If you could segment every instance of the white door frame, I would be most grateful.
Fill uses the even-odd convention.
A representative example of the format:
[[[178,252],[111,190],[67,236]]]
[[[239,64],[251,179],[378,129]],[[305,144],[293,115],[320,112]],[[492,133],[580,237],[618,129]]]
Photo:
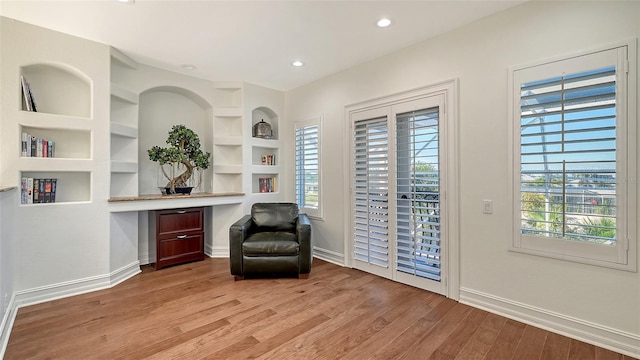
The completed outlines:
[[[442,149],[441,166],[447,175],[445,182],[446,188],[442,195],[446,211],[442,216],[448,231],[443,258],[444,267],[442,271],[444,275],[442,280],[446,289],[445,296],[455,300],[459,300],[459,267],[459,198],[458,115],[458,79],[448,81],[395,94],[345,106],[345,135],[344,152],[347,157],[344,162],[345,183],[344,208],[348,210],[349,217],[344,224],[345,243],[344,241],[345,266],[353,268],[352,204],[352,182],[353,176],[352,161],[353,145],[351,140],[353,122],[351,118],[351,114],[438,95],[444,95],[444,104],[441,110],[440,121],[447,130],[441,140],[443,144]]]

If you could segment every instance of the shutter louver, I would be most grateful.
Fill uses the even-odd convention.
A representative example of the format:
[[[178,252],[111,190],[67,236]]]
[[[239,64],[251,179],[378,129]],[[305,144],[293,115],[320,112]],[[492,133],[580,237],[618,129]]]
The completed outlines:
[[[300,208],[305,208],[318,209],[319,181],[319,172],[318,143],[319,139],[318,134],[318,126],[314,125],[296,129],[296,196],[297,202]]]
[[[388,196],[389,183],[388,132],[388,126],[387,117],[358,121],[354,122],[354,175],[353,192],[354,214],[353,218],[354,244],[354,259],[370,264],[388,268],[389,262],[389,256],[388,239],[389,235]]]
[[[521,122],[520,127],[521,201],[521,234],[614,245],[616,238],[616,71],[614,66],[545,80],[522,84],[520,99]]]
[[[441,281],[440,220],[439,132],[439,108],[423,110],[396,115],[396,143],[397,215],[396,270],[437,281]]]

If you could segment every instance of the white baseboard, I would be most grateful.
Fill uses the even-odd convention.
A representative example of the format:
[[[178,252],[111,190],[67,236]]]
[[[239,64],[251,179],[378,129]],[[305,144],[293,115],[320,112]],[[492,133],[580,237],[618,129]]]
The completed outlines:
[[[0,357],[3,357],[7,347],[11,330],[17,314],[17,308],[15,302],[15,293],[11,298],[11,299],[7,307],[7,310],[4,315],[0,329],[1,333],[0,334],[1,347],[0,352]]]
[[[627,355],[640,358],[640,336],[611,328],[540,308],[517,302],[467,288],[460,288],[460,302],[478,308],[518,321],[591,344]]]
[[[19,291],[15,292],[16,304],[18,308],[31,305],[99,290],[112,287],[133,276],[140,272],[140,264],[138,260],[132,263],[114,271],[108,274],[95,276],[29,289]]]
[[[140,261],[135,261],[130,264],[116,270],[109,274],[110,278],[110,287],[115,286],[128,279],[136,275],[141,272],[140,267]]]
[[[345,266],[344,259],[344,254],[331,251],[323,248],[313,247],[313,256],[319,259],[341,266]]]

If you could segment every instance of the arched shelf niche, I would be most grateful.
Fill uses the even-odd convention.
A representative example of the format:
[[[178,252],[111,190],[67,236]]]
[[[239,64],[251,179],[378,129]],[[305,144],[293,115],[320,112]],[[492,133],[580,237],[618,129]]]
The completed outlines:
[[[169,132],[173,125],[182,124],[194,131],[200,138],[201,148],[206,152],[213,153],[212,106],[204,98],[188,89],[172,86],[161,86],[148,89],[142,92],[139,97],[139,114],[138,118],[139,142],[138,158],[139,194],[154,194],[161,193],[157,187],[167,182],[159,174],[157,163],[149,160],[147,150],[154,146],[167,146],[166,141]],[[211,192],[212,186],[212,165],[204,173],[199,192]]]
[[[36,107],[37,112],[85,118],[92,118],[92,81],[87,75],[77,69],[66,64],[52,63],[38,63],[20,67],[20,74],[28,82]],[[21,99],[21,110],[27,110],[22,90],[19,88]]]
[[[269,139],[278,140],[278,115],[271,109],[267,107],[259,107],[252,110],[252,130],[253,126],[263,120],[271,125],[273,133],[272,137]]]

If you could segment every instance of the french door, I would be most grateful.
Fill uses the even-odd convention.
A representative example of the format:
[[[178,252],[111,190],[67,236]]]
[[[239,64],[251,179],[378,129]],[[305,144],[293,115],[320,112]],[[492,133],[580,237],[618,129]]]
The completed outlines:
[[[352,265],[356,268],[391,279],[446,295],[446,268],[443,263],[446,251],[446,224],[441,216],[446,213],[446,201],[444,201],[445,167],[441,166],[443,132],[445,128],[440,120],[444,106],[444,95],[439,94],[417,99],[350,113],[352,129],[352,220]]]

